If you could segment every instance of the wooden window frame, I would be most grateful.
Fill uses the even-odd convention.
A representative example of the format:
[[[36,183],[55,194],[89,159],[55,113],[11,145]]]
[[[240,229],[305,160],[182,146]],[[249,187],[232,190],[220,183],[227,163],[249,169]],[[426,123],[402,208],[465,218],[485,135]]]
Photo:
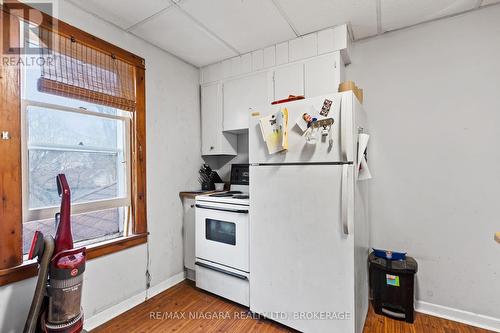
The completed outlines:
[[[38,272],[37,263],[33,262],[23,262],[22,239],[22,186],[21,153],[22,149],[21,134],[21,76],[19,67],[0,65],[0,131],[8,131],[10,135],[10,140],[0,140],[0,154],[2,158],[0,168],[0,286],[35,276]],[[131,203],[133,222],[132,235],[88,246],[88,260],[93,259],[146,243],[148,235],[147,226],[146,185],[146,126],[145,61],[140,57],[44,13],[41,13],[43,18],[41,26],[78,40],[79,42],[98,49],[112,56],[127,62],[136,67],[136,108],[132,115],[131,126],[132,134],[130,139],[131,163]],[[17,13],[19,19],[29,19],[29,11],[33,8],[16,0],[5,0],[0,10],[2,29],[12,19],[18,19],[11,15],[11,9],[22,9],[21,14]],[[17,57],[21,55],[11,52],[9,56]]]

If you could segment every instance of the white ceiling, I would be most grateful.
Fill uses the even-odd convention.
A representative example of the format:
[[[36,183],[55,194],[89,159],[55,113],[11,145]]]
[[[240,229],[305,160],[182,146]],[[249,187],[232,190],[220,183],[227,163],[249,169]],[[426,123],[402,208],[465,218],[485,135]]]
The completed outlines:
[[[157,14],[144,22],[133,27],[130,31],[140,37],[147,40],[156,45],[197,66],[210,63],[237,55],[236,51],[231,49],[225,42],[208,31],[204,27],[194,23],[190,16],[185,12],[176,6],[171,7]]]
[[[180,3],[181,9],[191,15],[194,19],[202,24],[232,47],[239,53],[244,53],[258,49],[276,43],[276,41],[283,41],[295,38],[295,34],[272,1],[268,0],[185,0]]]
[[[475,0],[417,0],[381,0],[381,9],[382,27],[384,31],[389,31],[416,24],[422,22],[427,21],[470,10],[476,7],[479,1]]]
[[[82,8],[107,20],[115,24],[124,29],[126,29],[152,15],[172,5],[169,1],[163,0],[151,0],[141,1],[140,6],[136,6],[140,3],[136,0],[74,0],[73,3],[77,4]]]
[[[424,22],[475,9],[479,7],[500,2],[500,0],[141,0],[68,0],[81,8],[98,16],[148,41],[190,63],[199,67],[216,62],[329,27],[349,23],[354,39],[360,39]]]
[[[279,4],[299,35],[303,35],[329,27],[346,23],[350,23],[355,38],[359,39],[377,34],[377,0],[278,0],[274,2]]]

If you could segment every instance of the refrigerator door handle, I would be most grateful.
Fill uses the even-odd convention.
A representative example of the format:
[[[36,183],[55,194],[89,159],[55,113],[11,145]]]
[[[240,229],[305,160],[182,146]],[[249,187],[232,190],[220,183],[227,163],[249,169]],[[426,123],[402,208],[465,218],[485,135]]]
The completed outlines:
[[[343,96],[341,94],[340,101],[340,137],[341,157],[344,161],[348,162],[346,142],[347,128],[346,129],[347,123],[346,118],[345,109],[342,105]]]
[[[341,195],[341,216],[343,232],[345,235],[349,235],[349,190],[348,171],[349,165],[344,165],[342,166]]]

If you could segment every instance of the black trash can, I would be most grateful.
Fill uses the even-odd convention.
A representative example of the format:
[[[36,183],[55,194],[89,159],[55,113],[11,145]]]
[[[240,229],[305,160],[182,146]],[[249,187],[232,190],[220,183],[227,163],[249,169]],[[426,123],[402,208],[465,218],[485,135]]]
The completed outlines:
[[[402,320],[410,323],[414,323],[414,277],[418,269],[417,262],[412,258],[407,256],[405,260],[391,260],[377,257],[372,252],[369,256],[370,292],[374,309],[377,314],[384,315],[398,320]]]

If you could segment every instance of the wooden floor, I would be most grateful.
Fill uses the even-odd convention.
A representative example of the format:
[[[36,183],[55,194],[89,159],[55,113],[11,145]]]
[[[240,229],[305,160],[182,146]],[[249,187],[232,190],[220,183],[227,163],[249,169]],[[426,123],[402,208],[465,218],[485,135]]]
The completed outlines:
[[[190,282],[185,281],[112,320],[92,331],[94,333],[104,332],[109,333],[115,333],[176,332],[197,332],[201,333],[216,332],[256,332],[268,333],[281,332],[296,332],[271,321],[251,319],[248,309],[198,289]],[[480,329],[434,317],[417,313],[415,324],[412,325],[377,315],[370,309],[366,323],[364,333],[454,333],[485,333],[490,331]]]

